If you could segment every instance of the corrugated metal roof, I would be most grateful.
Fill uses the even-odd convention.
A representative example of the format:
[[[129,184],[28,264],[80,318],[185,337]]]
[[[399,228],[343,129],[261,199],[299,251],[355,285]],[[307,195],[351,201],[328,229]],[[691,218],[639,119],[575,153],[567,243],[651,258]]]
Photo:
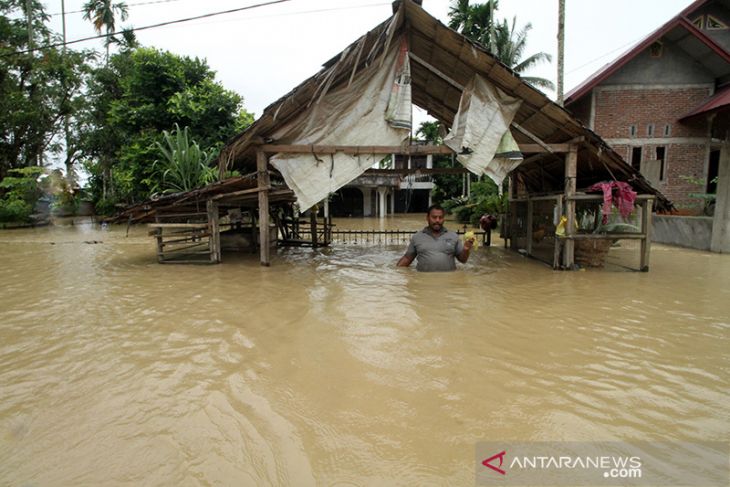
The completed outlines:
[[[730,85],[718,91],[712,96],[703,102],[694,109],[680,118],[682,120],[697,116],[703,114],[705,114],[717,111],[730,105]]]

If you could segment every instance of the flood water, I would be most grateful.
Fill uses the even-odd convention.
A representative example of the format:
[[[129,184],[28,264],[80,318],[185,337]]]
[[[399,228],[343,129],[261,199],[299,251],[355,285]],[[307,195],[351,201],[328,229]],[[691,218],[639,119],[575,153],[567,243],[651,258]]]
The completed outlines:
[[[492,248],[480,248],[454,273],[425,274],[393,266],[406,246],[340,246],[325,250],[278,249],[269,268],[259,266],[257,255],[224,255],[224,263],[214,266],[158,265],[147,228],[110,228],[82,225],[0,232],[0,485],[298,485],[474,485],[474,448],[477,441],[596,440],[727,440],[730,436],[730,256],[654,245],[650,273],[629,272],[622,268],[582,272],[555,272],[541,263],[504,249],[498,239]],[[387,219],[384,227],[419,229],[421,217]],[[339,227],[378,228],[378,220],[339,221]]]

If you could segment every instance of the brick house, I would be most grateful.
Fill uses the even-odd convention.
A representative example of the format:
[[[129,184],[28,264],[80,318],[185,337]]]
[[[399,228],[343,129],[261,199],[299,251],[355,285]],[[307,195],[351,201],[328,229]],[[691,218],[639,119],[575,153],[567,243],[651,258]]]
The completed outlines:
[[[710,181],[717,176],[722,142],[727,136],[730,114],[730,0],[697,0],[616,60],[602,68],[566,95],[565,106],[607,142],[670,199],[681,212],[689,214],[702,212],[702,204],[689,193],[715,192],[717,186]],[[698,179],[705,180],[702,185],[697,184]]]

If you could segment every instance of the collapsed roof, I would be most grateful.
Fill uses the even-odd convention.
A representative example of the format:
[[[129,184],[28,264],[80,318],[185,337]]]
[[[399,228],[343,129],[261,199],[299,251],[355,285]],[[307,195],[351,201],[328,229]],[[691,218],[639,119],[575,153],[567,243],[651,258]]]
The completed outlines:
[[[546,149],[532,154],[523,152],[524,162],[514,171],[517,181],[528,191],[535,193],[562,191],[564,187],[564,155],[549,151],[548,144],[579,143],[577,188],[585,188],[601,180],[627,180],[639,193],[656,195],[658,208],[669,209],[672,204],[638,172],[629,165],[596,134],[583,125],[568,112],[527,83],[480,45],[444,25],[411,0],[400,0],[393,3],[394,15],[360,38],[326,63],[321,70],[265,109],[263,113],[248,129],[229,141],[221,152],[218,163],[221,173],[228,169],[251,169],[256,167],[256,150],[259,145],[279,142],[273,136],[284,127],[299,120],[329,91],[347,86],[391,48],[398,38],[404,35],[408,42],[413,103],[426,111],[449,129],[453,126],[465,86],[478,75],[510,96],[519,98],[522,102],[511,124],[512,135],[520,145],[537,144]]]

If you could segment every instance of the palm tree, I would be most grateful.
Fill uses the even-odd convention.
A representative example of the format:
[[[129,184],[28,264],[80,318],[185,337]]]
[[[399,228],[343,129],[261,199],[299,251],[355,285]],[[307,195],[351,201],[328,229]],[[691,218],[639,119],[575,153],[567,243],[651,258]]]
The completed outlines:
[[[109,60],[109,46],[112,41],[112,33],[115,31],[116,21],[115,15],[118,14],[122,21],[128,20],[128,8],[125,2],[112,3],[112,0],[88,0],[86,4],[82,7],[84,12],[83,19],[91,21],[97,34],[102,34],[102,28],[105,28],[107,37],[105,41],[106,53],[106,59]]]
[[[491,50],[494,33],[495,21],[494,14],[498,7],[498,0],[488,0],[486,3],[470,5],[468,0],[454,0],[449,12],[449,27],[459,32],[469,38],[480,43],[486,48]]]
[[[453,0],[449,13],[449,26],[469,38],[479,43],[496,56],[499,60],[519,74],[542,62],[551,62],[551,56],[545,52],[541,52],[522,59],[526,45],[527,35],[533,26],[529,23],[520,30],[516,30],[516,16],[513,20],[511,26],[507,20],[500,22],[495,18],[495,12],[498,7],[498,0],[490,0],[481,4],[470,4],[469,0]],[[522,78],[534,86],[545,88],[554,89],[552,82],[543,78],[526,76]]]
[[[517,18],[514,17],[510,26],[506,19],[496,26],[493,42],[493,52],[500,61],[513,69],[516,73],[521,74],[538,64],[542,62],[551,62],[552,58],[549,53],[539,52],[524,59],[522,57],[526,47],[527,35],[532,28],[531,23],[527,23],[522,29],[518,30],[516,26]],[[521,78],[526,82],[534,86],[554,90],[554,85],[551,81],[544,78],[527,76]]]

